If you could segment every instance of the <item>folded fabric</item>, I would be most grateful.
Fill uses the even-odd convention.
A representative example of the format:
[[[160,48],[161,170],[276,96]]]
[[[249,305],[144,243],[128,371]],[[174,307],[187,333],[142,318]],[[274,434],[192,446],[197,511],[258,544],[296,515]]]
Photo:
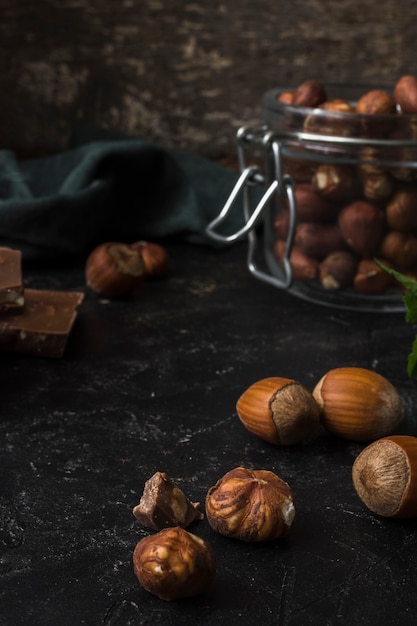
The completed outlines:
[[[42,259],[85,255],[98,243],[111,240],[132,241],[140,239],[157,240],[172,238],[193,243],[215,245],[205,233],[206,226],[219,212],[226,201],[237,179],[238,174],[218,164],[197,155],[178,150],[168,149],[149,142],[131,138],[94,139],[60,154],[40,159],[18,162],[14,154],[6,150],[0,151],[0,245],[21,248],[24,259]],[[231,230],[243,225],[242,211],[236,210],[229,224]]]

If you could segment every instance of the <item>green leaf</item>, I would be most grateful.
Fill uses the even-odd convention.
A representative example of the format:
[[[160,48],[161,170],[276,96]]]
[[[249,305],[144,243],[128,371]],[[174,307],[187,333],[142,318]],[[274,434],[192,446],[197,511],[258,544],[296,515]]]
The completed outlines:
[[[407,372],[409,376],[413,378],[417,378],[417,336],[416,336],[413,343],[412,351],[409,356],[408,359]]]
[[[417,280],[406,276],[399,272],[385,265],[376,259],[375,260],[376,264],[382,269],[393,277],[404,287],[406,291],[403,296],[403,300],[406,310],[405,320],[409,323],[417,323]],[[408,357],[407,370],[408,375],[413,378],[417,378],[417,334],[413,343],[412,350]]]

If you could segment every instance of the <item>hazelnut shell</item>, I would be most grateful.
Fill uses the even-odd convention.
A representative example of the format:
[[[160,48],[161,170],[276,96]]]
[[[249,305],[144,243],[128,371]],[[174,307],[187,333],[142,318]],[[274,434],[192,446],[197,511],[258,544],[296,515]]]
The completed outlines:
[[[391,434],[403,418],[403,406],[399,395],[394,386],[385,378],[372,370],[356,367],[346,367],[331,370],[318,382],[313,391],[313,396],[322,409],[321,423],[327,431],[342,438],[358,441],[370,441]]]
[[[402,435],[398,435],[380,439],[367,446],[355,459],[352,469],[352,478],[355,489],[359,497],[368,509],[377,514],[385,517],[398,518],[417,517],[417,437]]]
[[[258,381],[249,387],[239,398],[236,405],[237,414],[242,423],[249,431],[268,442],[275,445],[291,445],[301,443],[309,439],[319,427],[320,415],[320,410],[310,391],[298,382],[292,379],[281,377],[270,377]]]

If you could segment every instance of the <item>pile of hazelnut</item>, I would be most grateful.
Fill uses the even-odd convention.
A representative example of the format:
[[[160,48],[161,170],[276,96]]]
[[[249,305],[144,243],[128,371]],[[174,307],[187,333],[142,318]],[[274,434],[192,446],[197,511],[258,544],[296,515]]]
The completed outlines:
[[[393,518],[417,517],[417,437],[391,434],[403,418],[404,412],[400,396],[390,381],[374,371],[355,367],[344,367],[331,370],[322,377],[311,392],[296,380],[283,377],[271,377],[256,382],[244,391],[236,403],[237,414],[242,423],[251,433],[273,445],[286,446],[305,443],[313,438],[320,426],[333,435],[359,442],[370,442],[355,459],[352,469],[352,481],[358,496],[369,510],[378,515]],[[203,593],[211,587],[216,574],[216,558],[210,543],[185,529],[191,524],[204,518],[197,503],[191,501],[165,472],[156,472],[146,483],[139,504],[133,508],[133,514],[142,525],[155,531],[138,542],[133,553],[134,571],[139,582],[146,590],[164,600],[170,601]],[[293,525],[296,512],[293,489],[273,471],[238,467],[229,471],[207,490],[205,501],[206,518],[212,530],[228,538],[252,543],[277,540],[286,535]]]
[[[406,75],[398,80],[392,92],[376,89],[366,92],[354,103],[340,99],[329,99],[325,87],[317,80],[306,80],[293,91],[281,92],[277,97],[284,107],[305,108],[302,130],[309,133],[359,138],[361,142],[354,158],[347,152],[350,159],[332,158],[324,145],[320,160],[311,154],[300,158],[284,156],[284,170],[294,179],[297,222],[294,240],[290,255],[294,279],[298,281],[316,281],[326,290],[351,289],[358,294],[377,295],[397,286],[395,280],[375,262],[375,257],[384,264],[412,277],[417,277],[417,148],[397,143],[389,151],[389,159],[384,165],[384,149],[371,144],[370,139],[417,140],[417,77]],[[274,252],[281,261],[284,256],[288,234],[289,214],[285,201],[277,214],[273,225],[275,237]]]

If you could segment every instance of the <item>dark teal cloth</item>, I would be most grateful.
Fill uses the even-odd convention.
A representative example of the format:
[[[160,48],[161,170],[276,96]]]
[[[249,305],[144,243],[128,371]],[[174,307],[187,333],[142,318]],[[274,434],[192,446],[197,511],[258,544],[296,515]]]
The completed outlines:
[[[156,240],[173,239],[200,244],[215,244],[205,234],[206,225],[218,214],[228,197],[237,178],[237,174],[209,160],[185,151],[168,149],[142,140],[127,138],[113,139],[105,138],[88,141],[61,154],[41,159],[18,162],[13,153],[6,150],[0,151],[0,245],[20,248],[26,260],[86,255],[97,243],[112,240],[130,242],[140,239]],[[241,224],[241,213],[237,211],[229,226],[231,230]]]

